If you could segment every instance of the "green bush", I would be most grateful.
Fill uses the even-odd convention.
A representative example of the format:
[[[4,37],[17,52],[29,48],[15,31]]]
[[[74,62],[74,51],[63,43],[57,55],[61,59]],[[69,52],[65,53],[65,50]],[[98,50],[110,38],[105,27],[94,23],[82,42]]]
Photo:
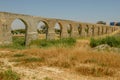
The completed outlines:
[[[0,73],[0,80],[20,80],[20,79],[19,75],[15,72],[14,72],[11,70],[7,70],[5,71]]]
[[[120,47],[120,37],[113,36],[109,37],[111,36],[106,36],[108,37],[102,38],[97,39],[91,38],[90,45],[91,47],[95,47],[102,44],[107,44],[112,47]]]

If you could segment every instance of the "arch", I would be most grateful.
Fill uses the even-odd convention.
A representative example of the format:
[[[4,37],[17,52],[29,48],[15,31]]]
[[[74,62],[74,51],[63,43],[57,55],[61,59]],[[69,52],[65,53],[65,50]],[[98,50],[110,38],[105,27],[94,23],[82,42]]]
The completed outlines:
[[[37,26],[37,31],[39,35],[39,38],[42,39],[47,39],[48,31],[48,24],[44,21],[39,21],[38,25]]]
[[[15,18],[17,19],[12,20],[11,25],[11,29],[12,39],[13,43],[15,39],[16,41],[18,38],[21,39],[21,45],[26,45],[27,31],[28,26],[26,22],[25,20],[24,22],[24,20],[20,18]],[[19,43],[19,42],[18,41],[18,43]]]
[[[83,25],[79,24],[78,29],[79,35],[83,34],[82,33],[82,26]]]
[[[101,34],[104,34],[104,27],[102,26],[101,25],[102,29]]]
[[[111,26],[111,31],[114,32],[114,28],[112,27]]]
[[[55,28],[55,32],[57,35],[56,34],[57,38],[61,38],[62,28],[62,24],[60,22],[56,22],[54,28]]]
[[[106,25],[105,35],[106,34],[108,33],[108,29]]]
[[[93,24],[91,28],[92,36],[94,36],[94,30],[95,28]]]
[[[86,35],[88,36],[89,32],[89,27],[90,26],[86,25],[85,30]]]
[[[67,26],[67,31],[69,35],[69,37],[71,37],[72,31],[72,26],[73,25],[69,24]]]
[[[98,25],[98,35],[100,35],[100,27]]]

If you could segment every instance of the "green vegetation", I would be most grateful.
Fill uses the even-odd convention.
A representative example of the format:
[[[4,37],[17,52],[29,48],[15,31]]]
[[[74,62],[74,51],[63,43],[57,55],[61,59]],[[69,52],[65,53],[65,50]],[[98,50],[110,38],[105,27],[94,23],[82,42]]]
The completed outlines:
[[[108,37],[96,39],[92,38],[90,42],[90,45],[91,47],[95,47],[102,44],[107,44],[112,47],[116,47],[120,48],[120,37],[114,36],[109,37],[111,36],[106,36]]]
[[[0,80],[20,80],[20,79],[19,75],[15,72],[14,72],[11,70],[7,70],[5,71],[0,73]]]
[[[76,40],[72,38],[63,38],[65,39],[53,40],[36,40],[32,41],[30,45],[37,45],[39,47],[49,47],[54,46],[58,47],[61,46],[59,47],[64,46],[66,47],[67,46],[71,46],[75,44]]]
[[[1,45],[0,48],[6,48],[19,49],[25,49],[25,42],[24,37],[13,37],[13,43],[8,45]]]
[[[19,29],[17,30],[12,30],[11,33],[14,34],[25,34],[26,30],[24,29]]]
[[[71,46],[75,44],[76,40],[72,38],[64,38],[66,39],[52,40],[47,40],[43,39],[45,40],[40,40],[40,39],[32,41],[30,44],[30,46],[35,45],[40,48],[45,47],[53,47],[51,46],[61,47],[66,46],[64,47],[69,46]],[[25,46],[25,42],[24,37],[13,37],[13,43],[9,45],[4,45],[0,46],[0,48],[5,48],[18,49],[25,49],[26,47]],[[22,55],[17,55],[20,56]]]

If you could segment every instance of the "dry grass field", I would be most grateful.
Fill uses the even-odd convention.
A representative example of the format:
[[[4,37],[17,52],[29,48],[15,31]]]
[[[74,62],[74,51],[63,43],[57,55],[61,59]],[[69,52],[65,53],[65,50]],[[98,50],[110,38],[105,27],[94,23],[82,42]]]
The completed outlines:
[[[94,49],[89,46],[89,40],[77,40],[76,44],[74,46],[70,47],[59,47],[41,48],[33,48],[20,50],[12,49],[0,49],[0,71],[4,71],[5,70],[10,69],[16,72],[20,75],[20,80],[120,80],[120,53],[118,52],[103,50],[98,50]]]

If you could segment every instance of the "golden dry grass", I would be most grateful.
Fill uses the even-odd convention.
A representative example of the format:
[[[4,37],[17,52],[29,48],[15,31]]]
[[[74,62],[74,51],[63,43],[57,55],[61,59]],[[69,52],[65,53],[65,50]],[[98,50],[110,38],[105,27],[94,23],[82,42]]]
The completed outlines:
[[[96,51],[90,48],[89,45],[89,41],[85,40],[81,40],[83,41],[78,41],[79,44],[77,44],[73,47],[69,48],[58,48],[54,47],[48,48],[40,48],[28,49],[19,51],[15,51],[14,54],[10,55],[9,54],[10,61],[19,62],[16,66],[23,66],[31,68],[34,68],[42,66],[47,66],[58,67],[68,69],[75,72],[85,75],[100,76],[113,76],[116,72],[116,70],[120,68],[120,63],[119,65],[120,59],[120,54],[118,53],[109,52],[105,51]],[[21,54],[26,56],[21,57],[17,57],[13,56],[16,54]]]
[[[9,61],[12,61],[18,63],[14,66],[22,66],[32,68],[34,68],[42,66],[49,66],[62,68],[67,69],[74,72],[78,74],[88,75],[97,76],[113,76],[118,73],[115,71],[117,70],[119,71],[120,66],[119,61],[120,63],[120,55],[119,53],[115,53],[112,51],[106,52],[108,51],[97,51],[92,49],[89,45],[89,41],[87,40],[78,40],[76,45],[72,47],[68,48],[63,47],[63,48],[52,47],[48,48],[36,48],[21,50],[11,50],[11,52],[10,53],[2,54],[1,53],[1,57],[5,57],[9,58]]]

